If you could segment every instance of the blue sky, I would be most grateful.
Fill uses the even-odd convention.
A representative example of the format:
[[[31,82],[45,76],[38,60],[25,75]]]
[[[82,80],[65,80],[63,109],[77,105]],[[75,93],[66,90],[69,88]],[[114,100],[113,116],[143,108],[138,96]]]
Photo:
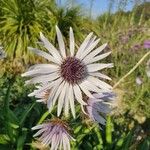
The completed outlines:
[[[93,3],[92,16],[96,17],[97,16],[100,14],[101,14],[107,11],[108,9],[109,4],[109,0],[94,0]],[[76,2],[82,5],[85,11],[85,12],[89,13],[90,1],[91,0],[75,0]],[[131,10],[133,6],[132,7],[132,3],[128,3],[126,7],[126,10]],[[67,0],[62,0],[61,1],[63,5],[66,4]],[[116,10],[116,6],[114,6],[113,11],[114,11]],[[57,0],[59,1],[61,0],[59,0]],[[114,0],[116,1],[118,0]]]

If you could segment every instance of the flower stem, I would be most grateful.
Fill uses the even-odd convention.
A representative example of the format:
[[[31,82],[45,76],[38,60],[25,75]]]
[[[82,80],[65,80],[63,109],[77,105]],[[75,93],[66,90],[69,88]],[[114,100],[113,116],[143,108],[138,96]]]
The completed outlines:
[[[41,124],[49,114],[49,111],[46,111],[42,116],[38,122],[38,124]]]
[[[127,77],[139,66],[150,53],[150,51],[146,53],[138,62],[132,69],[119,80],[113,87],[114,90],[122,81],[125,81],[123,80]]]

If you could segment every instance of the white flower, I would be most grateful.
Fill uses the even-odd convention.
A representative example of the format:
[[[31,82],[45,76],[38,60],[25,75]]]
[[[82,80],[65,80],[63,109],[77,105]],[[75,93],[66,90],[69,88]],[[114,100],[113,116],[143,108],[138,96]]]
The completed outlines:
[[[112,109],[115,105],[116,94],[113,92],[100,92],[102,93],[94,94],[94,97],[96,98],[89,98],[87,101],[87,105],[84,107],[82,107],[83,112],[93,121],[97,122],[103,125],[105,125],[106,120],[105,119],[106,115],[111,113]]]
[[[74,140],[73,136],[72,138],[71,136],[68,132],[68,128],[67,124],[62,121],[59,119],[55,120],[52,120],[54,121],[44,123],[36,126],[31,129],[34,130],[39,130],[35,135],[34,133],[34,137],[38,137],[38,139],[43,145],[48,146],[50,143],[51,147],[51,150],[55,150],[59,149],[61,150],[63,148],[65,150],[70,150],[70,140]]]
[[[106,79],[111,80],[109,77],[99,72],[101,70],[105,68],[109,68],[113,66],[112,62],[107,64],[103,63],[96,62],[108,56],[112,52],[103,53],[105,54],[100,54],[107,45],[107,43],[97,48],[96,47],[100,40],[95,37],[92,38],[93,33],[90,33],[85,39],[75,54],[75,47],[74,36],[72,28],[70,28],[70,51],[66,50],[62,35],[58,27],[56,25],[56,30],[59,47],[58,50],[52,45],[42,33],[40,33],[40,38],[43,43],[44,47],[48,50],[48,53],[35,48],[30,48],[30,50],[46,59],[51,63],[47,64],[38,64],[31,66],[27,72],[21,75],[23,76],[34,77],[26,82],[26,84],[35,84],[39,83],[43,85],[43,84],[48,83],[37,90],[30,94],[30,95],[34,96],[40,92],[50,89],[49,96],[47,102],[48,109],[55,105],[58,99],[57,112],[58,117],[61,113],[64,107],[64,112],[67,117],[69,113],[69,108],[71,108],[72,115],[75,117],[75,99],[82,105],[87,105],[83,100],[82,92],[90,98],[94,98],[91,92],[100,93],[102,89],[106,90],[110,90],[112,87],[108,84],[99,79]]]
[[[136,84],[141,85],[143,82],[141,78],[140,77],[136,77]]]
[[[42,84],[44,85],[40,85],[36,86],[36,90],[33,90],[35,91],[27,96],[34,96],[39,99],[35,100],[38,102],[44,102],[42,103],[47,104],[47,101],[49,97],[50,91],[50,89],[45,89],[41,91],[41,88],[45,87],[47,84]],[[34,94],[35,93],[37,94]]]

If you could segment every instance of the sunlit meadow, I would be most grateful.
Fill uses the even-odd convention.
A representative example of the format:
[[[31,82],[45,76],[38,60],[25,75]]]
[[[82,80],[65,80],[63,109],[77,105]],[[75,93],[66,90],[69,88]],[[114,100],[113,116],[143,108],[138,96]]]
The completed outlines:
[[[95,13],[94,0],[88,0],[84,5],[74,0],[67,0],[66,2],[59,0],[1,0],[0,5],[0,109],[0,150],[58,150],[56,149],[73,150],[150,150],[150,27],[150,2],[135,0],[136,1],[122,0],[116,1],[108,0],[108,9],[100,15]],[[129,12],[125,9],[130,4],[134,6]],[[101,3],[97,3],[100,9],[103,7]]]

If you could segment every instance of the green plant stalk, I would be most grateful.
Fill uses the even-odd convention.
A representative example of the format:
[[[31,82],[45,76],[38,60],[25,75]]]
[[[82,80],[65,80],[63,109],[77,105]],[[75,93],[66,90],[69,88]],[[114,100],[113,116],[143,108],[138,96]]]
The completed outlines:
[[[31,104],[30,108],[28,109],[23,117],[20,122],[20,127],[22,127],[25,120],[29,113],[35,105],[37,103],[33,102],[35,103]]]
[[[139,61],[132,69],[119,80],[113,87],[114,90],[123,80],[124,82],[124,79],[130,75],[137,67],[141,64],[150,53],[150,51],[146,53]]]
[[[9,125],[10,121],[9,112],[10,111],[9,107],[9,103],[10,91],[12,86],[14,82],[14,78],[12,78],[7,90],[6,95],[4,101],[4,105],[5,119],[6,123],[5,124],[8,134],[11,140],[13,141],[14,139],[13,135],[11,133],[11,127]]]
[[[8,113],[9,109],[9,99],[11,87],[13,85],[10,84],[7,90],[6,96],[4,102],[4,106],[6,114]]]
[[[49,114],[49,111],[46,111],[42,116],[38,122],[38,124],[41,124]]]

